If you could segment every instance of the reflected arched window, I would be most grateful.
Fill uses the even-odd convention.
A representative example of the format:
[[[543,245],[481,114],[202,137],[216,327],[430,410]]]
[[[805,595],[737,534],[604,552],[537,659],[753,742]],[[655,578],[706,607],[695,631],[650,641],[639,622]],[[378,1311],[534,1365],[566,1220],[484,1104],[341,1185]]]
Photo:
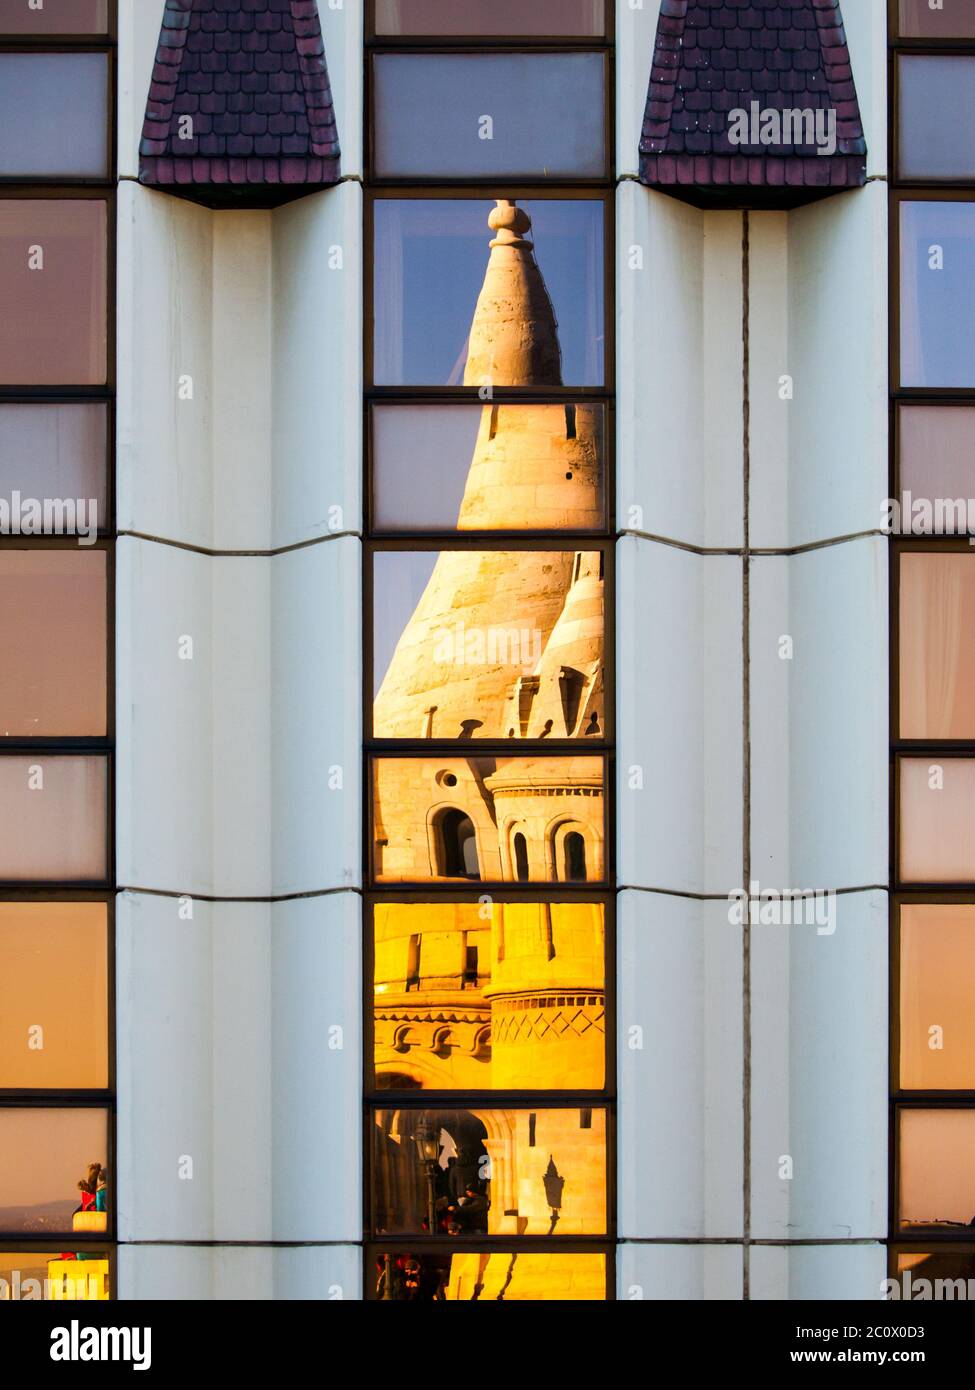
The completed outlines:
[[[583,835],[577,831],[571,831],[565,837],[563,843],[564,866],[563,879],[567,881],[585,881],[587,876],[586,861],[586,847]]]
[[[475,830],[471,819],[460,810],[452,809],[445,811],[440,822],[440,830],[443,872],[445,877],[457,878],[480,879]]]
[[[515,866],[515,876],[517,881],[526,883],[529,879],[529,864],[527,842],[524,833],[518,832],[513,836],[513,846]]]

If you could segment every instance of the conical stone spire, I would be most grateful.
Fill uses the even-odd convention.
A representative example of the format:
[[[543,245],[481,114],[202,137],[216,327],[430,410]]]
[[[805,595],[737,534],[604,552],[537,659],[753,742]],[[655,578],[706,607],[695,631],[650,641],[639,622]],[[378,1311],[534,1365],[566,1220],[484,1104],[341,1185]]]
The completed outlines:
[[[561,358],[556,317],[544,281],[535,260],[533,243],[525,238],[531,227],[531,217],[512,200],[499,199],[487,222],[496,235],[490,243],[491,252],[485,278],[475,310],[464,377],[464,385],[525,386],[561,386]]]

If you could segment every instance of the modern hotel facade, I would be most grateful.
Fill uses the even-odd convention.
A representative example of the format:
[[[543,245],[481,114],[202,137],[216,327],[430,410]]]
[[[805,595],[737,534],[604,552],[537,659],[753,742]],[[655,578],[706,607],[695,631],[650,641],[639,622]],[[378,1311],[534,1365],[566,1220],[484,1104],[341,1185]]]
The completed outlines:
[[[537,0],[1,0],[0,12],[0,710],[0,1294],[8,1298],[440,1300],[879,1300],[895,1279],[975,1275],[975,1049],[974,673],[964,643],[975,613],[972,462],[975,167],[966,134],[975,80],[975,29],[965,0]]]

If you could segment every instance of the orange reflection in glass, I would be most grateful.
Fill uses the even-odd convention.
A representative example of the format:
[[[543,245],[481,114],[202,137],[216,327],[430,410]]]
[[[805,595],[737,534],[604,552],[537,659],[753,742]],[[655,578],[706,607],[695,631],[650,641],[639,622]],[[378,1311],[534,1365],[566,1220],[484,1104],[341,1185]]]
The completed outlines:
[[[972,997],[975,992],[975,905],[905,904],[900,908],[900,1082],[903,1089],[934,1090],[975,1089],[975,1013],[972,1009]]]
[[[110,1298],[110,1265],[106,1253],[85,1251],[85,1259],[64,1258],[62,1253],[32,1250],[17,1253],[0,1251],[0,1302],[39,1301],[102,1301]]]
[[[101,1089],[108,1085],[108,989],[107,985],[108,913],[104,903],[56,902],[0,902],[0,1088]]]
[[[604,908],[590,903],[544,904],[377,903],[374,908],[374,1054],[377,1089],[531,1089],[600,1090],[605,1079]]]
[[[900,877],[905,882],[954,883],[975,880],[975,848],[971,828],[975,820],[975,759],[931,757],[902,758],[899,762],[900,800]]]
[[[75,1227],[74,1212],[85,1203],[78,1185],[107,1163],[108,1135],[108,1112],[103,1109],[55,1107],[33,1108],[0,1108],[0,1152],[4,1157],[4,1177],[0,1200],[0,1230],[41,1236],[50,1233],[70,1233]],[[99,1213],[94,1212],[83,1233],[90,1234]],[[108,1184],[105,1209],[111,1211],[112,1183]]]
[[[405,1301],[598,1301],[606,1299],[606,1263],[604,1254],[549,1252],[478,1251],[452,1252],[423,1250],[420,1254],[410,1251],[381,1252],[375,1259],[374,1299]]]
[[[604,878],[604,764],[597,757],[460,757],[447,752],[438,758],[376,758],[373,767],[374,873],[379,882],[551,882],[556,881],[597,882]]]
[[[899,1223],[902,1230],[958,1232],[967,1228],[975,1217],[975,1109],[901,1109],[899,1116]]]
[[[955,739],[975,736],[975,590],[975,555],[964,553],[933,553],[907,552],[900,556],[900,733],[903,738]]]

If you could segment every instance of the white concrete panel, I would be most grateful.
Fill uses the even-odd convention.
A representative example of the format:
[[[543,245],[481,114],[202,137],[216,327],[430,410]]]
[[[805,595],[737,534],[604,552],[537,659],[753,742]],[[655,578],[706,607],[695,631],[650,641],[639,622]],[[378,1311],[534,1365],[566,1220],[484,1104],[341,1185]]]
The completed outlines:
[[[146,106],[166,0],[118,0],[118,172],[121,179],[137,179],[139,170],[139,149]]]
[[[656,0],[617,0],[616,36],[617,176],[637,175],[639,171],[639,147],[648,92],[660,5]]]
[[[269,667],[272,679],[273,815],[269,833],[273,838],[273,892],[278,895],[357,885],[361,882],[361,694],[352,675],[362,670],[361,548],[358,540],[346,538],[282,554],[273,560],[273,618]]]
[[[117,506],[119,530],[133,530],[204,546],[212,541],[213,483],[211,452],[213,412],[213,213],[186,201],[124,181],[118,189],[118,300]],[[180,379],[192,379],[193,400],[180,399]]]
[[[887,172],[887,84],[888,65],[887,42],[887,5],[863,0],[841,0],[841,7],[861,116],[868,148],[867,169],[868,177],[884,177]]]
[[[622,1238],[740,1237],[743,1217],[742,1001],[742,931],[729,923],[726,901],[702,901],[641,892],[620,893],[617,918],[619,1103],[618,1126],[618,1230]]]
[[[295,1248],[242,1247],[197,1247],[145,1245],[120,1247],[118,1255],[118,1298],[123,1301],[242,1301],[289,1300],[328,1301],[362,1299],[361,1249],[351,1245]]]
[[[656,1245],[625,1244],[619,1247],[617,1269],[617,1296],[620,1301],[677,1301],[688,1302],[734,1301],[742,1299],[742,1247],[733,1245]]]
[[[858,192],[836,196],[786,214],[762,212],[750,214],[750,542],[757,548],[791,547],[877,529],[887,491],[888,414],[887,393],[887,199],[884,185],[878,183]],[[790,386],[782,378],[791,377],[792,399],[781,399]]]
[[[825,902],[819,924],[751,926],[751,1133],[752,1236],[757,1239],[875,1239],[884,1237],[887,1221],[888,895],[877,892],[836,896],[832,918]]]
[[[617,676],[618,700],[617,817],[617,876],[620,884],[696,893],[728,893],[742,878],[742,718],[741,561],[737,557],[705,556],[634,537],[624,537],[617,548]]]
[[[341,153],[340,173],[343,178],[363,178],[362,117],[364,65],[363,45],[364,23],[364,0],[317,0]]]
[[[119,1240],[352,1240],[358,1233],[361,1208],[360,1132],[357,1125],[336,1125],[336,1116],[358,1113],[361,1013],[359,903],[357,895],[329,895],[275,905],[193,902],[193,920],[185,920],[186,904],[169,897],[122,893],[117,908],[117,1017]]]
[[[362,416],[362,193],[359,184],[348,183],[287,205],[273,213],[273,464],[274,476],[273,543],[276,547],[361,528]]]
[[[750,1254],[750,1296],[752,1300],[801,1301],[869,1301],[882,1299],[881,1287],[886,1277],[886,1248],[878,1244],[845,1246],[752,1247]],[[810,1342],[810,1347],[822,1344]]]
[[[617,472],[618,523],[620,527],[704,547],[731,548],[742,545],[743,480],[742,377],[742,215],[737,212],[704,212],[629,181],[618,190],[618,449]]]
[[[883,184],[841,195],[787,214],[754,212],[750,216],[750,542],[756,548],[786,548],[878,529],[887,488],[887,204]]]
[[[362,1184],[360,1109],[362,1040],[361,900],[358,894],[344,893],[275,904],[272,919],[273,971],[272,1004],[273,1110],[273,1232],[276,1240],[355,1240],[361,1238]]]
[[[270,601],[270,561],[252,558],[211,558],[175,547],[121,537],[117,549],[117,876],[122,886],[221,896],[266,896],[271,892]],[[192,660],[180,659],[187,638],[192,640]]]
[[[750,583],[752,874],[764,887],[778,889],[849,888],[888,882],[888,799],[887,738],[888,603],[886,542],[881,538],[868,538],[787,557],[753,557]],[[792,659],[783,659],[785,638],[792,639]]]

